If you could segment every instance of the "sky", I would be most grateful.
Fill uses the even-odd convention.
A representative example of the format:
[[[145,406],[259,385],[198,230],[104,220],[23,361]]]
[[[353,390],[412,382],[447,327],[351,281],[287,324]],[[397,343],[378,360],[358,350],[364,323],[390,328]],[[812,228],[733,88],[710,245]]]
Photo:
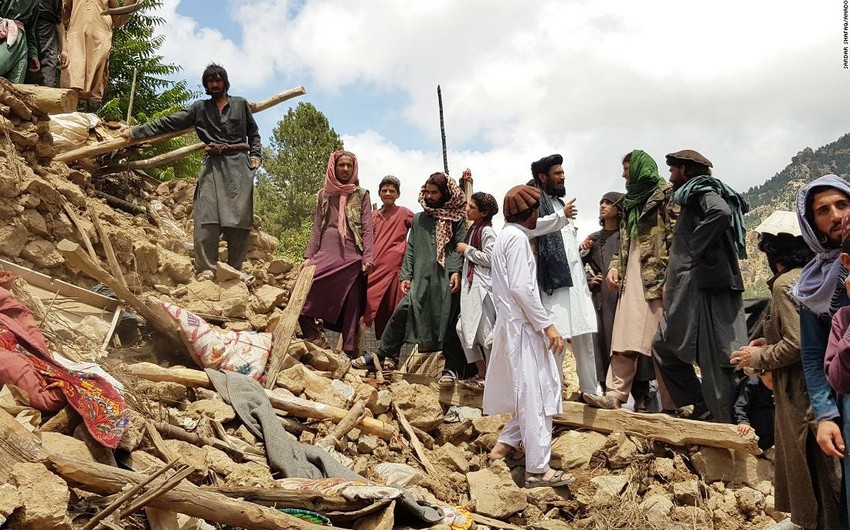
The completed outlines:
[[[417,191],[430,173],[443,170],[436,86],[442,87],[450,175],[458,178],[464,169],[471,168],[475,190],[492,193],[500,204],[507,189],[530,179],[530,162],[553,153],[563,154],[568,198],[577,198],[579,234],[595,231],[599,199],[608,190],[624,191],[621,158],[633,149],[645,149],[659,164],[662,177],[669,177],[663,155],[683,149],[696,149],[713,162],[715,176],[742,192],[781,171],[805,147],[819,148],[850,131],[850,69],[846,69],[845,14],[843,2],[740,1],[688,2],[669,0],[453,0],[166,0],[157,14],[167,21],[158,31],[165,37],[161,52],[165,60],[183,66],[177,77],[199,89],[202,69],[213,60],[228,69],[232,93],[256,101],[286,89],[303,85],[308,94],[255,115],[265,141],[291,104],[310,102],[323,112],[359,161],[361,185],[371,190],[377,203],[377,184],[386,173],[398,176],[402,183],[400,203],[418,212]]]

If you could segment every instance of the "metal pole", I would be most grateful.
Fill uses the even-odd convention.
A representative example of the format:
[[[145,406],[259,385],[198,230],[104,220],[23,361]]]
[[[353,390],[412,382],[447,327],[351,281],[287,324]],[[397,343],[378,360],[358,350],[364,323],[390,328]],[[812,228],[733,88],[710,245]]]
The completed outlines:
[[[444,118],[442,98],[440,85],[437,86],[438,103],[439,109],[440,125],[442,145],[442,150],[444,169],[444,171],[448,176],[449,172],[447,157],[446,135],[445,133]]]

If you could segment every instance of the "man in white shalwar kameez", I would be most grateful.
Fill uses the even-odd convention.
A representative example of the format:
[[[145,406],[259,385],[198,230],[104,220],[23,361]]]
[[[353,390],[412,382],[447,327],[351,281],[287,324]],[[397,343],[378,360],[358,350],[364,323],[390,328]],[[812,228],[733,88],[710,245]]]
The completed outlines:
[[[574,199],[567,203],[562,200],[565,195],[563,157],[556,154],[541,159],[531,164],[533,180],[529,183],[541,191],[540,217],[534,230],[529,231],[529,236],[536,239],[538,260],[537,269],[543,305],[549,311],[556,326],[571,344],[575,359],[580,391],[585,394],[599,395],[603,393],[597,378],[593,334],[597,332],[597,318],[579,250],[579,244],[572,219],[575,215]]]
[[[504,427],[490,455],[491,460],[504,458],[522,442],[525,449],[525,487],[570,485],[572,478],[550,468],[553,416],[562,412],[561,385],[561,368],[565,343],[560,332],[552,322],[549,312],[543,307],[538,288],[535,259],[530,246],[528,232],[537,222],[540,191],[530,186],[518,186],[511,189],[505,197],[503,209],[507,223],[496,239],[492,254],[492,295],[496,311],[493,345],[484,393],[483,406],[485,414],[513,413],[513,417]]]

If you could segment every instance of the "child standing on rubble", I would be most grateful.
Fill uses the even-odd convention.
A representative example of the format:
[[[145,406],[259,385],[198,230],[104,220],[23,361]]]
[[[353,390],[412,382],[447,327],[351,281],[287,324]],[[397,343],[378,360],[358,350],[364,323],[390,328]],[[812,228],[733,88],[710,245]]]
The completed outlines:
[[[470,198],[467,210],[467,219],[473,223],[468,230],[465,240],[457,244],[456,251],[464,257],[461,280],[460,315],[457,326],[457,332],[462,344],[467,362],[476,364],[477,374],[469,381],[478,386],[483,387],[486,373],[486,362],[489,358],[492,341],[490,336],[495,320],[495,309],[491,295],[491,279],[490,275],[492,250],[497,236],[492,226],[492,218],[500,211],[493,195],[477,191]]]

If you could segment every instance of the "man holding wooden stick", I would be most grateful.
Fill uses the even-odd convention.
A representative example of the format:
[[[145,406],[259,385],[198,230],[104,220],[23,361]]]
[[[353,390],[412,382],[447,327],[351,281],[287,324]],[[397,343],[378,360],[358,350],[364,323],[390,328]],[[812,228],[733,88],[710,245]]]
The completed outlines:
[[[248,103],[244,98],[227,94],[230,86],[225,68],[213,63],[206,68],[202,76],[202,83],[210,99],[196,101],[186,109],[144,125],[132,127],[123,133],[124,138],[139,139],[182,130],[194,125],[199,138],[206,144],[203,163],[195,190],[193,207],[195,264],[199,280],[212,280],[218,261],[219,240],[222,234],[227,242],[227,264],[240,271],[248,250],[253,219],[253,198],[254,172],[261,164],[261,140],[258,128]],[[251,277],[243,272],[243,279],[250,281]]]

